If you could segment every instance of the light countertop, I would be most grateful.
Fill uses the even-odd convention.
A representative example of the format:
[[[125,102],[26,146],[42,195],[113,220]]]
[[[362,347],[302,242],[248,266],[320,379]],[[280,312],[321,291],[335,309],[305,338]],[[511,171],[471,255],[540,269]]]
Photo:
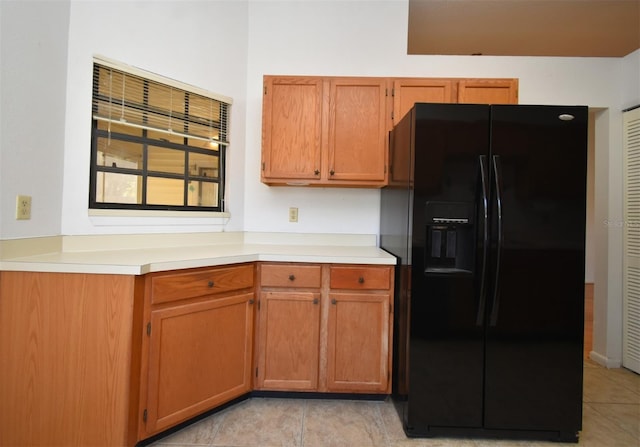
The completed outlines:
[[[78,273],[121,274],[139,275],[151,272],[259,261],[327,263],[395,265],[395,258],[372,243],[376,237],[356,235],[310,235],[260,234],[192,235],[187,237],[180,235],[137,235],[78,238],[68,237],[60,242],[38,241],[40,246],[48,246],[43,250],[19,248],[5,251],[0,261],[0,270]]]

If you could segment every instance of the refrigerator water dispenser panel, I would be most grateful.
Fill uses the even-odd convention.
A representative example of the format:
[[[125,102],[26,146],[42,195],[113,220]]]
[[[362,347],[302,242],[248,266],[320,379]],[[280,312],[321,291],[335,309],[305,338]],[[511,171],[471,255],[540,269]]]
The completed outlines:
[[[425,252],[425,273],[432,274],[472,273],[474,254],[474,203],[456,202],[429,202],[425,203],[426,221],[426,236],[427,246]]]

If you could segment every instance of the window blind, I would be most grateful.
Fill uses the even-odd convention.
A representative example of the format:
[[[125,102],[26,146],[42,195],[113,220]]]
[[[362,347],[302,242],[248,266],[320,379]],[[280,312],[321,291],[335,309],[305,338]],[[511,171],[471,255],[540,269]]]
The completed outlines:
[[[124,125],[182,136],[192,139],[203,140],[219,145],[228,145],[228,121],[231,99],[135,68],[121,65],[106,60],[95,58],[94,62],[93,107],[92,113],[94,119]]]

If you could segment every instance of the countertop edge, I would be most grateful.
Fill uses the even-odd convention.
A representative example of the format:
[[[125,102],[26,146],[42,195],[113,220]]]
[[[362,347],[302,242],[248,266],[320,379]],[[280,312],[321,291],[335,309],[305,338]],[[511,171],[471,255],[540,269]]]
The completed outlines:
[[[309,263],[329,263],[383,265],[395,265],[396,261],[392,255],[377,247],[349,246],[330,246],[266,245],[238,244],[238,245],[179,247],[143,251],[123,250],[84,252],[58,252],[0,261],[0,271],[7,271],[134,275],[142,275],[148,273],[193,268],[217,266],[259,261]]]

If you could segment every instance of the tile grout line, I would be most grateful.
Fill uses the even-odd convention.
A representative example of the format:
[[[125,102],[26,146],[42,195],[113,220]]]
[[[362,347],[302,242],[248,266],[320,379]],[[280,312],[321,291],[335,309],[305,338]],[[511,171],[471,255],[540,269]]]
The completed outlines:
[[[302,410],[301,426],[300,431],[299,443],[299,447],[303,447],[304,445],[304,432],[307,409],[309,403],[308,399],[304,399],[304,404]]]
[[[392,446],[391,439],[385,419],[382,414],[382,405],[385,405],[386,403],[384,400],[381,405],[378,405],[375,407],[376,409],[377,418],[379,419],[379,422],[383,430],[385,442],[386,447],[390,447]]]
[[[228,408],[217,414],[220,416],[217,422],[218,423],[213,424],[214,428],[214,433],[211,434],[211,438],[212,444],[211,442],[210,446],[213,447],[216,445],[216,439],[219,433],[223,423],[224,423],[228,415]]]

